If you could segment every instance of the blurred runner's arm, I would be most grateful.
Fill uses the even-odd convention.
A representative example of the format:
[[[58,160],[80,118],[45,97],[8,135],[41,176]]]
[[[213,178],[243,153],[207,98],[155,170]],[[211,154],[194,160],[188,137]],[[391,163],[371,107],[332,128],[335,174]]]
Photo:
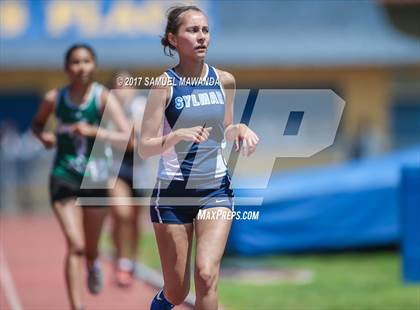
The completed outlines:
[[[132,134],[130,138],[130,134],[131,128],[116,98],[110,93],[108,89],[103,89],[101,96],[101,111],[104,117],[113,122],[116,126],[116,130],[112,130],[99,127],[80,122],[74,125],[74,133],[86,136],[95,137],[98,139],[107,141],[120,148],[132,149],[133,143]],[[128,145],[126,144],[128,139]]]
[[[54,111],[55,107],[55,103],[58,95],[58,90],[54,89],[47,92],[44,97],[32,122],[31,128],[35,136],[40,140],[44,147],[48,149],[53,147],[56,143],[56,137],[54,133],[48,132],[43,131],[46,123],[49,117]]]
[[[134,128],[132,133],[133,145],[133,150],[138,149],[140,141],[142,124],[145,110],[146,102],[147,104],[147,100],[144,96],[139,96],[134,102],[133,110],[134,108],[134,110],[132,118],[133,126]]]

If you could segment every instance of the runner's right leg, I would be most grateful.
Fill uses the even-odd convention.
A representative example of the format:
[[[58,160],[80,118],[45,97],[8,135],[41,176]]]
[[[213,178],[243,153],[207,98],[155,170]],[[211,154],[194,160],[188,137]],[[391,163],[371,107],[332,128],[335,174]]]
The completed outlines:
[[[83,211],[83,223],[85,236],[86,248],[86,262],[88,273],[88,285],[89,291],[93,294],[99,294],[103,286],[103,279],[102,272],[98,258],[98,244],[100,237],[104,220],[107,214],[107,207],[92,207],[82,207]]]
[[[193,224],[169,224],[153,223],[160,256],[164,280],[164,284],[163,293],[165,297],[171,304],[176,305],[182,303],[188,294],[190,287],[190,261],[192,244],[193,228]]]
[[[132,190],[127,181],[121,178],[116,178],[114,188],[110,190],[111,197],[119,198],[127,201],[126,205],[118,204],[111,207],[112,223],[112,233],[116,255],[115,258],[115,280],[117,285],[121,287],[128,287],[133,283],[134,277],[133,279],[134,266],[137,254],[137,245],[132,244],[139,241],[135,235],[137,231],[136,227],[137,223],[137,206],[132,206]]]

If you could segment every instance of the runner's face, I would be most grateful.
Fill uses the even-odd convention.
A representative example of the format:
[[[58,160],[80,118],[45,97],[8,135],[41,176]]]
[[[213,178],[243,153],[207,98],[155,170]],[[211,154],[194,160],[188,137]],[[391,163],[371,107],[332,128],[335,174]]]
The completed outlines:
[[[93,80],[93,75],[96,65],[94,60],[91,54],[87,49],[83,48],[79,48],[74,50],[71,55],[67,66],[66,71],[69,77],[72,82],[79,82],[85,84],[89,83]]]
[[[184,13],[181,17],[181,23],[177,35],[174,36],[174,42],[178,52],[181,57],[190,57],[196,59],[204,59],[206,54],[210,39],[209,29],[207,17],[203,13],[191,10]]]

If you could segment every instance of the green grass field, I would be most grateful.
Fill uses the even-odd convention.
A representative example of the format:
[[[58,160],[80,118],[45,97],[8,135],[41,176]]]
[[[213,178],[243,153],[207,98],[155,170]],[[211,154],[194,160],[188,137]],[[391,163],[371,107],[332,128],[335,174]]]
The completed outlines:
[[[391,251],[379,251],[379,252],[303,255],[287,255],[267,256],[256,259],[227,257],[223,261],[223,266],[245,266],[254,265],[279,269],[301,269],[310,270],[313,274],[313,281],[307,284],[277,283],[258,285],[222,278],[219,283],[220,302],[226,310],[233,309],[317,309],[365,309],[420,310],[420,285],[405,285],[401,282],[399,253]],[[154,237],[151,233],[146,233],[142,239],[140,258],[147,265],[160,271],[160,264]]]
[[[379,309],[420,309],[420,286],[404,286],[400,279],[400,266],[398,253],[389,252],[380,252],[376,253],[363,253],[292,256],[274,256],[262,258],[264,264],[274,267],[304,268],[312,270],[314,278],[310,284],[294,284],[246,285],[232,281],[225,280],[221,281],[219,289],[222,303],[228,309]]]

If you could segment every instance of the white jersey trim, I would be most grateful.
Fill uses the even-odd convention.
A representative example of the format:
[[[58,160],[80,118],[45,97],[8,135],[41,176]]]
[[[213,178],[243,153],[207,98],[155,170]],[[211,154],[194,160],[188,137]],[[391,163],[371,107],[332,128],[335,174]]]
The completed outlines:
[[[83,104],[78,105],[71,101],[69,94],[69,90],[68,86],[65,87],[63,91],[64,91],[64,99],[65,103],[69,108],[76,109],[84,109],[88,107],[88,105],[94,96],[96,96],[97,88],[99,84],[95,82],[93,82],[91,86],[90,92],[88,97],[87,100],[82,103]]]
[[[228,170],[226,164],[225,166],[225,161],[223,157],[222,151],[220,148],[217,150],[216,169],[215,174],[215,178],[219,178],[224,177],[225,174],[226,176],[227,170]]]
[[[159,204],[160,194],[161,181],[159,179],[158,184],[157,194],[156,196],[155,207],[154,207],[158,217],[159,223],[163,223],[160,212],[159,208]]]
[[[226,96],[224,88],[221,82],[219,74],[216,68],[214,67],[212,67],[214,71],[218,81],[219,81],[219,86],[224,98],[226,104]]]
[[[204,80],[207,79],[209,72],[209,66],[206,62],[204,65],[206,70],[204,75],[202,79]],[[182,79],[175,71],[174,69],[169,69],[170,73],[171,72],[180,80]],[[167,74],[166,71],[165,73]]]

